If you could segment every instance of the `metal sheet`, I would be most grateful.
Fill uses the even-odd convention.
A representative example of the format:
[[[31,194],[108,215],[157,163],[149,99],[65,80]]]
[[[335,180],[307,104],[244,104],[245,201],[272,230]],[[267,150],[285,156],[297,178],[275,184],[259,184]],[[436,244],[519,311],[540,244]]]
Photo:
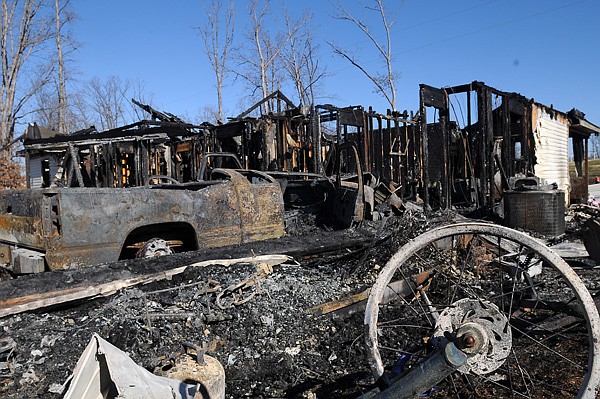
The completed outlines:
[[[197,383],[190,384],[170,378],[156,376],[137,364],[125,353],[106,341],[95,333],[84,351],[74,371],[74,375],[69,389],[63,398],[68,399],[130,398],[147,399],[162,398],[185,399],[193,399],[197,391]]]

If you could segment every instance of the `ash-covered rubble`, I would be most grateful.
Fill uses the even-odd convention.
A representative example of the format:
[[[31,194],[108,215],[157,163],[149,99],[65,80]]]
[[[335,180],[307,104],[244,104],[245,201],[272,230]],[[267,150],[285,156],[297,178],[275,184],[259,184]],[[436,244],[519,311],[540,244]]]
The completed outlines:
[[[310,254],[270,268],[260,264],[212,265],[187,269],[170,280],[163,280],[122,290],[112,296],[40,311],[17,314],[0,319],[0,393],[7,398],[35,397],[58,398],[65,392],[65,384],[94,332],[128,354],[139,365],[154,373],[184,351],[184,342],[206,348],[207,354],[219,360],[226,370],[226,398],[356,398],[373,387],[374,382],[368,367],[364,344],[364,313],[360,311],[319,315],[319,305],[369,289],[383,266],[398,249],[412,238],[440,224],[451,222],[458,215],[449,213],[425,216],[420,210],[412,209],[376,222],[363,222],[360,228],[352,229],[347,234],[365,237],[368,245],[320,254]],[[309,216],[299,216],[295,221],[293,234],[308,241],[328,232],[313,226]],[[578,272],[592,293],[600,289],[596,270],[591,266],[579,268]]]
[[[367,390],[373,382],[363,352],[363,314],[359,312],[341,317],[318,316],[314,307],[369,288],[376,277],[378,270],[401,245],[442,219],[428,219],[419,211],[415,210],[377,222],[365,222],[351,234],[367,237],[369,245],[356,250],[351,248],[319,255],[311,255],[294,262],[278,265],[232,300],[226,290],[257,275],[256,264],[218,265],[189,269],[171,279],[122,290],[113,296],[37,312],[23,313],[0,319],[0,391],[4,397],[60,397],[79,357],[94,332],[125,352],[138,364],[152,371],[184,351],[182,344],[188,342],[206,346],[208,354],[218,359],[226,370],[226,397],[325,397],[352,398]],[[313,227],[306,227],[306,240],[314,240],[316,232]]]

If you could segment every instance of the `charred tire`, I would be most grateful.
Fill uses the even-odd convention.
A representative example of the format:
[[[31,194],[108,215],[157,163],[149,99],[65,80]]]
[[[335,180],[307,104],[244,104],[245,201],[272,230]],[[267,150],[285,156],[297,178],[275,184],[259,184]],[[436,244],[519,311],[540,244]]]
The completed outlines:
[[[592,298],[581,280],[562,258],[536,239],[512,229],[483,223],[463,223],[436,228],[410,241],[393,256],[382,270],[371,290],[364,319],[368,361],[374,378],[384,381],[403,375],[423,362],[430,354],[432,343],[439,338],[441,320],[448,320],[458,306],[481,303],[483,308],[496,309],[503,317],[490,316],[490,320],[505,321],[505,337],[494,337],[498,341],[509,338],[512,344],[503,348],[506,353],[495,358],[496,363],[487,374],[485,366],[477,373],[460,369],[435,385],[435,397],[491,397],[500,398],[517,397],[534,398],[557,397],[597,398],[600,381],[600,316]],[[390,287],[398,287],[398,281],[410,288],[390,299]],[[417,273],[428,277],[415,283]],[[481,362],[487,362],[485,352]],[[543,274],[535,275],[541,267]]]

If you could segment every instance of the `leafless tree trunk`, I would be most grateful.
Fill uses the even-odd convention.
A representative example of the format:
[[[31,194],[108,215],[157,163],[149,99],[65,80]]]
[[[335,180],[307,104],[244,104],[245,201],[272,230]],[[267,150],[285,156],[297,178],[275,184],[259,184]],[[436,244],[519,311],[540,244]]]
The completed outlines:
[[[32,119],[36,121],[38,125],[54,130],[59,131],[59,117],[58,113],[59,107],[57,93],[57,88],[54,84],[49,84],[35,93],[36,108]],[[90,108],[86,102],[88,93],[80,89],[70,90],[68,95],[67,124],[67,128],[66,132],[71,133],[89,127],[94,124],[91,118]]]
[[[225,78],[228,72],[227,64],[230,50],[233,43],[234,31],[234,24],[235,16],[233,4],[230,0],[225,11],[225,22],[223,26],[222,19],[222,4],[220,0],[212,0],[210,4],[210,8],[207,12],[208,24],[199,30],[205,45],[206,53],[210,61],[215,75],[216,83],[218,106],[218,121],[223,121],[223,104],[222,91]]]
[[[55,30],[57,52],[58,70],[58,131],[61,133],[67,133],[68,129],[67,118],[68,102],[66,92],[66,87],[64,69],[64,64],[61,28],[62,28],[61,19],[62,9],[68,5],[68,1],[66,1],[63,7],[59,4],[59,0],[55,0],[55,10],[56,32]]]
[[[54,73],[54,77],[49,84],[39,90],[34,94],[38,108],[33,110],[35,119],[38,124],[57,131],[63,134],[81,129],[81,120],[86,118],[82,115],[78,114],[79,110],[73,104],[78,101],[75,97],[78,95],[77,90],[71,90],[67,98],[67,86],[69,79],[68,67],[69,55],[76,49],[77,43],[70,34],[69,29],[70,24],[78,17],[71,11],[71,0],[54,0],[52,15],[53,24],[52,33],[54,37],[55,48],[47,48]]]
[[[51,36],[52,20],[41,14],[42,0],[2,0],[0,22],[0,54],[2,69],[2,77],[0,99],[0,144],[4,145],[13,139],[15,124],[25,104],[36,92],[47,83],[52,69],[40,67],[27,88],[19,83],[25,67],[33,54],[42,50],[46,42]]]
[[[313,40],[309,24],[312,19],[312,15],[306,13],[298,20],[294,21],[286,14],[284,14],[286,33],[289,38],[289,44],[283,54],[282,61],[294,85],[300,105],[313,105],[315,98],[315,87],[320,79],[325,76],[325,72],[319,67],[318,58],[316,54],[318,46],[313,46]],[[297,30],[300,25],[302,30]]]
[[[258,0],[253,0],[250,7],[250,19],[254,43],[255,48],[258,56],[258,60],[255,64],[259,71],[261,93],[263,98],[267,97],[270,91],[270,80],[267,71],[271,63],[275,60],[275,56],[271,54],[275,52],[270,39],[265,33],[263,24],[267,9],[269,4],[269,0],[265,1],[261,10],[257,10],[258,4]],[[270,107],[270,103],[266,103],[266,112],[271,111]]]
[[[259,0],[252,0],[249,6],[250,32],[249,42],[253,45],[240,57],[241,71],[236,71],[237,75],[247,81],[254,92],[258,90],[264,98],[280,88],[285,75],[281,67],[280,57],[290,39],[295,36],[302,25],[293,26],[289,31],[273,34],[268,31],[267,27],[275,24],[270,22],[267,18],[270,1],[264,0],[261,5]],[[274,105],[271,100],[261,105],[262,112],[267,113],[274,110]]]
[[[390,105],[394,112],[396,109],[396,89],[395,84],[396,76],[393,70],[392,43],[390,31],[394,21],[388,21],[384,5],[382,0],[374,0],[374,7],[366,7],[368,10],[377,12],[381,19],[381,28],[385,31],[386,41],[383,45],[375,38],[375,35],[367,25],[362,21],[357,19],[345,8],[340,4],[337,6],[340,11],[339,19],[350,22],[360,29],[373,45],[380,56],[385,66],[385,73],[369,72],[360,61],[356,60],[350,52],[330,42],[329,43],[335,52],[344,58],[363,73],[376,87],[378,92],[383,95]]]

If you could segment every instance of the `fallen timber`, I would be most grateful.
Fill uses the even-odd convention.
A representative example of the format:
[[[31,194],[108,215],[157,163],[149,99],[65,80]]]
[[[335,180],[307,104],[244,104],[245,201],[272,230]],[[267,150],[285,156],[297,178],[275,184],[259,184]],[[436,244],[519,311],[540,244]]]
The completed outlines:
[[[107,263],[79,269],[63,270],[32,275],[24,275],[12,280],[0,282],[0,317],[69,303],[113,294],[120,289],[170,278],[174,275],[182,272],[188,267],[216,264],[247,263],[254,258],[258,262],[264,261],[266,255],[280,255],[299,259],[332,252],[337,252],[351,248],[356,249],[366,248],[372,238],[343,231],[333,231],[318,237],[311,237],[310,242],[300,236],[290,236],[236,246],[189,252],[148,259],[134,259]]]

